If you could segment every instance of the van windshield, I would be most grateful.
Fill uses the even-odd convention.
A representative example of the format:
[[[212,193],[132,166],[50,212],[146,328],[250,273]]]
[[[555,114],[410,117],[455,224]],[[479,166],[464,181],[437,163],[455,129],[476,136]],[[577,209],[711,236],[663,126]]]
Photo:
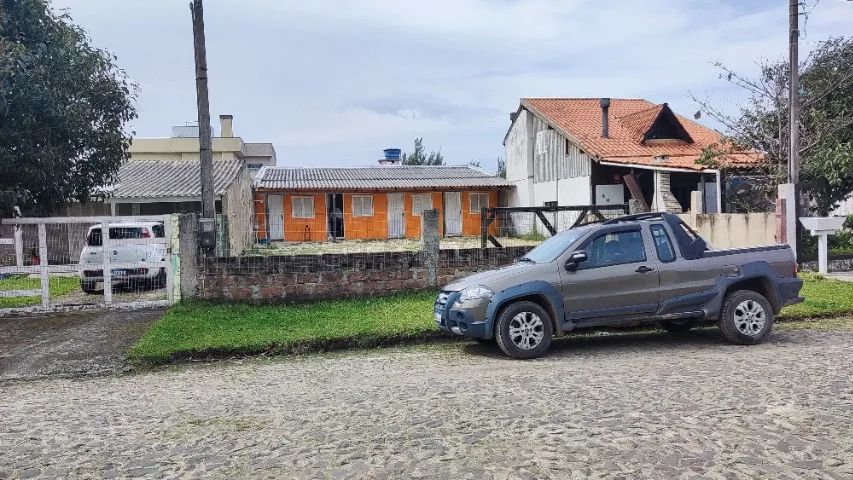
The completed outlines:
[[[588,228],[577,228],[564,231],[546,240],[526,254],[523,259],[537,263],[547,263],[555,260],[587,232]]]

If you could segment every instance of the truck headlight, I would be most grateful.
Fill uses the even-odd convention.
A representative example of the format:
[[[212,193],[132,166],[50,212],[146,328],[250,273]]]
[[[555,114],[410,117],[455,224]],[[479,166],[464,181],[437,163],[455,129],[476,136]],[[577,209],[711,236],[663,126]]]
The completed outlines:
[[[494,292],[490,289],[486,287],[482,286],[474,286],[463,289],[457,302],[461,303],[470,300],[485,298],[490,298],[494,296]]]

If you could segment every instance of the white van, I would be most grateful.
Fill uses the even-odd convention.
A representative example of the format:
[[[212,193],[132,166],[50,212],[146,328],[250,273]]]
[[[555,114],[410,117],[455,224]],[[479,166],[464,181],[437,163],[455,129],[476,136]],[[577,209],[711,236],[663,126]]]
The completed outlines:
[[[154,222],[119,222],[109,226],[109,251],[111,263],[122,264],[144,262],[155,262],[166,261],[166,244],[151,242],[154,238],[164,239],[164,228],[162,223]],[[97,284],[103,282],[103,266],[102,227],[100,223],[89,228],[86,238],[86,245],[81,253],[79,263],[79,272],[82,290],[87,293],[96,293]],[[166,273],[164,268],[158,267],[135,266],[131,268],[120,267],[111,269],[112,284],[122,286],[146,286],[152,288],[163,288],[166,283]]]

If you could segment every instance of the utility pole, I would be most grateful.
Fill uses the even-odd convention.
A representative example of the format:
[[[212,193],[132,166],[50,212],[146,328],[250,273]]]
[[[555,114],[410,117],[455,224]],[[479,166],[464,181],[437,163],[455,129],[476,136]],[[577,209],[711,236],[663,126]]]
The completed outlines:
[[[206,52],[202,0],[194,0],[189,3],[192,16],[197,98],[200,156],[200,171],[202,212],[201,219],[215,219],[215,203],[213,185],[213,165],[211,143],[211,137],[207,71]]]
[[[793,185],[795,205],[787,207],[793,209],[795,231],[788,233],[796,236],[795,242],[797,255],[802,256],[802,228],[799,221],[801,210],[801,197],[799,181],[800,171],[800,137],[799,133],[800,115],[800,90],[798,66],[798,48],[799,30],[798,25],[800,0],[789,0],[789,93],[789,133],[790,141],[789,150],[788,181]]]

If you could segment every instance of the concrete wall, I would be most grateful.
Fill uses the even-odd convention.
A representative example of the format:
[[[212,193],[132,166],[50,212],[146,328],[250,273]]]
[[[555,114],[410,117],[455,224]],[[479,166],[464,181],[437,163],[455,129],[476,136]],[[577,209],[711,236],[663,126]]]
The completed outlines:
[[[166,137],[164,138],[134,138],[128,150],[131,160],[199,160],[199,142],[197,138]],[[242,156],[243,140],[238,137],[231,137],[227,138],[215,137],[212,141],[213,160],[230,160]]]
[[[721,249],[776,244],[776,221],[775,212],[768,213],[730,214],[679,214],[678,216],[695,230],[714,247]]]
[[[240,172],[225,192],[222,203],[222,213],[227,219],[229,252],[224,252],[229,255],[239,255],[247,248],[253,245],[255,241],[252,221],[253,207],[252,180],[247,168],[243,166]]]

